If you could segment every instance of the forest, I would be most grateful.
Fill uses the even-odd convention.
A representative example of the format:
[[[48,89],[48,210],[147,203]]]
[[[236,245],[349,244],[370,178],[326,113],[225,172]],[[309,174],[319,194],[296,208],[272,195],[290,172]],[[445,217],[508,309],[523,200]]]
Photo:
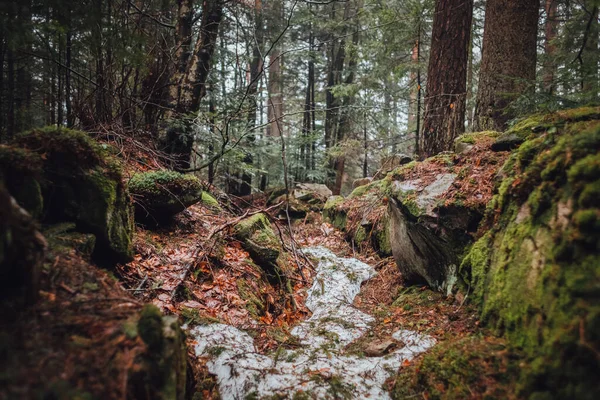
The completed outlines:
[[[600,399],[600,138],[600,0],[0,0],[0,399],[138,399]]]

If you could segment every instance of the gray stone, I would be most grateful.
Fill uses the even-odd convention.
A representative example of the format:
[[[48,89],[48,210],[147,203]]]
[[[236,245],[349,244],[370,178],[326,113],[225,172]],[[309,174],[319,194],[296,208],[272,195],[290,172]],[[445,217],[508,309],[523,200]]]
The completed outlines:
[[[495,152],[504,151],[509,151],[514,149],[520,146],[524,142],[524,138],[516,134],[512,133],[513,134],[505,134],[501,136],[493,143],[491,147],[492,151],[497,151]]]

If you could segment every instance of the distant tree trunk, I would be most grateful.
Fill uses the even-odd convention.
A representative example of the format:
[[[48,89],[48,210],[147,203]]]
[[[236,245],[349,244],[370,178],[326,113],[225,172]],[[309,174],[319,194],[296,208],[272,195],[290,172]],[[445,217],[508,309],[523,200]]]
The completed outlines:
[[[474,32],[472,28],[471,33],[471,38],[469,41],[469,54],[468,59],[467,82],[466,113],[466,124],[468,132],[473,132],[474,104],[473,103],[474,75],[473,48],[474,44],[473,39]]]
[[[594,102],[598,97],[598,69],[599,55],[598,51],[599,37],[598,6],[594,6],[593,0],[586,0],[586,7],[589,11],[588,19],[588,24],[584,35],[585,41],[581,59],[582,79],[582,90],[587,100]]]
[[[510,112],[507,108],[512,101],[525,91],[532,88],[535,80],[537,35],[540,0],[487,0],[481,64],[475,118],[475,129],[480,131],[487,130],[494,130],[501,131],[506,129],[508,121],[514,117],[514,113]]]
[[[544,91],[550,95],[554,94],[555,63],[555,59],[557,50],[557,46],[554,42],[557,36],[558,29],[557,8],[558,0],[545,0],[546,21],[545,22],[545,42],[544,40],[545,57],[543,77],[543,85]]]
[[[4,32],[0,28],[0,142],[2,142],[4,138],[4,78],[4,71],[5,51]]]
[[[251,147],[255,140],[255,134],[251,131],[255,130],[258,105],[257,96],[259,84],[264,68],[264,62],[262,52],[264,34],[262,2],[258,1],[255,4],[255,39],[253,49],[253,56],[250,65],[250,72],[248,76],[247,88],[246,95],[247,93],[248,108],[246,129],[248,130],[247,140]],[[240,189],[238,195],[243,196],[250,195],[252,190],[252,174],[247,170],[254,165],[254,156],[251,151],[246,151],[243,161],[246,167],[242,173]]]
[[[72,40],[72,32],[70,27],[66,34],[66,49],[65,62],[66,66],[65,77],[65,99],[66,105],[67,127],[70,128],[74,126],[74,120],[72,111],[71,94],[71,74]],[[69,17],[69,25],[70,23],[70,15]]]
[[[15,101],[14,97],[15,87],[15,76],[14,57],[14,53],[9,43],[6,57],[7,59],[7,138],[12,138],[15,132]]]
[[[417,103],[418,86],[417,77],[417,71],[419,67],[419,50],[420,46],[419,39],[416,39],[411,52],[411,64],[410,81],[411,87],[410,91],[408,119],[407,124],[408,132],[414,132],[416,125]]]
[[[187,66],[191,51],[193,14],[193,8],[194,0],[177,0],[178,7],[176,29],[176,48],[174,56],[175,64],[175,70],[171,78],[169,89],[169,99],[168,101],[169,109],[165,118],[172,118],[174,111],[181,112],[186,112],[180,108],[180,99],[183,80],[185,79]]]
[[[270,55],[268,79],[268,94],[269,98],[268,102],[267,115],[269,123],[266,131],[266,135],[272,137],[276,137],[281,135],[283,111],[283,87],[281,66],[282,64],[281,43],[274,43]],[[272,3],[269,21],[269,31],[277,37],[277,27],[279,26],[282,16],[282,7],[281,0],[276,0]]]
[[[420,145],[420,157],[424,158],[452,149],[453,142],[456,137],[464,132],[464,119],[466,107],[466,80],[473,7],[473,0],[437,0],[435,9],[430,57],[428,69],[423,132]]]
[[[181,79],[176,96],[176,110],[182,114],[194,114],[198,112],[201,100],[205,96],[207,80],[218,35],[218,31],[223,15],[223,0],[204,0],[202,7],[202,19],[200,29],[200,33],[186,67],[185,76]],[[179,170],[187,170],[190,166],[190,160],[194,142],[194,134],[190,123],[186,121],[182,126],[170,128],[162,139],[164,150],[173,156],[177,160],[173,163],[173,167]]]

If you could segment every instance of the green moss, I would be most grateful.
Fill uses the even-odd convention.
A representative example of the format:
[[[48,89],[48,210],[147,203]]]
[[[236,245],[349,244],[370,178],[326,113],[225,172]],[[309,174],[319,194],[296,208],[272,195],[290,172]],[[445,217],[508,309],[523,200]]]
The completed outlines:
[[[571,122],[554,116],[540,117],[537,122],[551,122],[557,129],[549,129],[525,142],[511,158],[510,168],[503,169],[506,176],[490,205],[483,225],[491,229],[473,245],[461,265],[461,276],[470,285],[471,297],[480,307],[482,321],[496,332],[506,337],[512,345],[522,349],[530,366],[519,371],[520,396],[546,398],[597,398],[600,394],[596,381],[600,365],[596,354],[591,348],[600,348],[600,335],[591,330],[599,324],[600,307],[595,300],[600,294],[600,210],[596,199],[600,162],[598,151],[600,121]],[[580,114],[572,113],[573,118],[591,118],[587,111]]]
[[[137,329],[140,336],[148,346],[151,351],[161,351],[163,346],[163,329],[162,312],[154,304],[146,304],[143,308],[140,314],[140,318],[138,322]]]
[[[245,306],[248,311],[253,318],[257,320],[264,314],[265,308],[265,304],[260,298],[254,291],[252,287],[246,280],[242,279],[238,279],[236,283],[239,295],[241,299],[245,301]]]
[[[361,245],[367,238],[367,234],[366,230],[363,226],[359,226],[356,230],[356,231],[354,235],[354,240],[357,245]]]
[[[44,222],[71,221],[76,222],[78,231],[95,234],[97,241],[97,255],[108,261],[128,262],[132,259],[133,251],[132,246],[133,222],[131,204],[128,192],[124,184],[121,164],[111,155],[110,146],[101,144],[92,139],[85,132],[50,127],[26,132],[15,137],[13,144],[24,148],[38,155],[42,161],[40,184],[44,202]]]
[[[203,191],[201,196],[201,200],[200,201],[205,205],[209,207],[213,208],[217,210],[221,210],[221,208],[218,202],[212,195],[205,191]]]
[[[209,195],[203,192],[201,183],[195,176],[182,174],[178,172],[167,170],[159,170],[135,174],[129,182],[129,189],[136,202],[136,218],[143,222],[147,222],[149,217],[153,218],[158,221],[165,219],[204,199],[213,206],[217,201]]]
[[[341,196],[331,196],[327,201],[323,209],[323,217],[326,221],[330,222],[333,226],[340,230],[344,230],[346,226],[347,218],[347,213],[342,207],[345,199]]]
[[[505,343],[500,340],[485,339],[477,337],[468,337],[463,339],[447,341],[435,347],[416,363],[405,369],[401,369],[392,392],[392,399],[423,398],[433,399],[498,398],[509,398],[514,395],[515,385],[513,377],[518,374],[519,367],[517,354],[510,352]]]
[[[499,137],[502,133],[495,131],[484,131],[478,132],[467,133],[460,136],[454,141],[467,144],[474,144],[482,139],[491,138],[495,138]]]
[[[280,242],[272,228],[267,216],[262,213],[258,213],[239,222],[234,228],[235,237],[242,243],[242,247],[247,251],[252,259],[266,274],[268,279],[273,283],[280,282],[284,276],[285,265],[282,255],[282,247]]]

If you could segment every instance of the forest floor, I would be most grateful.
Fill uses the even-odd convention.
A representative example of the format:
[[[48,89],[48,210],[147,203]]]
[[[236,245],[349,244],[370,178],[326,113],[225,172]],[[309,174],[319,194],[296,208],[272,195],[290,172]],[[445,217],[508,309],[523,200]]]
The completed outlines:
[[[381,259],[373,253],[360,253],[344,240],[343,234],[322,221],[320,214],[313,213],[293,224],[291,237],[286,224],[274,217],[286,247],[291,249],[288,261],[294,270],[292,290],[271,285],[261,276],[261,272],[231,234],[231,227],[241,218],[226,211],[216,211],[196,204],[178,216],[171,226],[154,230],[138,227],[135,242],[136,256],[133,262],[120,266],[113,273],[91,265],[74,252],[50,252],[42,283],[42,300],[11,324],[3,327],[0,354],[6,367],[0,376],[0,382],[8,388],[6,394],[0,392],[0,398],[28,398],[41,392],[71,393],[66,398],[74,398],[76,393],[90,392],[102,398],[123,398],[127,392],[127,378],[136,355],[144,349],[141,339],[127,334],[128,318],[146,302],[153,302],[166,313],[179,315],[181,321],[191,326],[207,322],[221,322],[248,332],[254,339],[255,350],[263,355],[293,344],[292,328],[311,314],[304,303],[316,270],[314,264],[294,250],[317,245],[326,247],[338,256],[355,258],[373,267],[378,274],[364,283],[354,302],[355,308],[376,318],[368,334],[347,346],[347,351],[369,353],[369,343],[389,341],[395,331],[406,329],[429,335],[438,341],[470,335],[478,331],[477,312],[469,307],[422,287],[404,287],[400,274],[392,258]],[[202,393],[203,398],[219,398],[215,377],[208,372],[206,357],[198,358],[193,350],[194,338],[188,335],[188,349],[196,386],[188,390]],[[258,200],[244,212],[250,214],[265,208],[264,201]],[[385,385],[389,390],[394,386],[393,378]]]

